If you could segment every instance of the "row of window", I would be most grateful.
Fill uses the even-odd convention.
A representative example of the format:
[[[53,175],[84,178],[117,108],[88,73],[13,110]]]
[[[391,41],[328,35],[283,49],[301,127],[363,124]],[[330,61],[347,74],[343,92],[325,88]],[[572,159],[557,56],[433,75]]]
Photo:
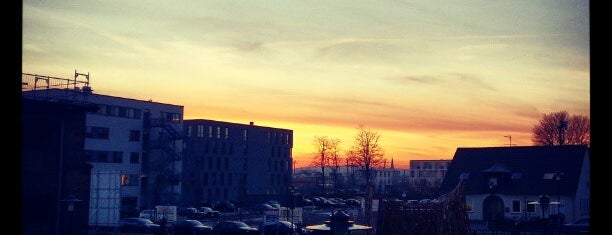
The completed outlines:
[[[229,131],[228,127],[224,127],[222,132],[222,128],[220,127],[207,126],[206,131],[206,136],[209,138],[213,138],[213,136],[217,138],[217,139],[221,139],[223,136],[223,139],[229,139]],[[197,133],[196,137],[202,138],[205,137],[205,127],[203,124],[199,124],[195,126],[197,127]],[[188,124],[187,129],[187,135],[188,137],[192,137],[192,126]],[[246,130],[244,130],[245,132],[246,134]],[[245,139],[246,141],[246,136]]]
[[[289,147],[275,146],[271,146],[270,151],[270,156],[273,158],[289,158],[290,156],[290,151]]]
[[[106,127],[88,126],[86,128],[85,138],[98,139],[109,139],[109,135],[110,129]],[[129,130],[128,136],[128,140],[131,141],[136,142],[140,141],[141,133],[140,131],[136,130]]]
[[[226,155],[233,155],[234,153],[234,146],[237,145],[233,143],[221,142],[207,140],[207,141],[203,143],[203,153],[208,154],[208,153]],[[247,153],[247,148],[246,144],[241,144],[242,146],[242,152],[245,157]],[[198,151],[192,147],[191,149],[191,153],[195,153],[200,151]]]
[[[418,169],[447,169],[449,163],[447,162],[423,162],[419,163],[414,163],[415,167],[413,168]],[[412,166],[411,167],[412,169]]]
[[[111,151],[89,150],[85,150],[85,155],[86,161],[90,162],[113,163],[123,163],[123,152],[119,151]],[[139,152],[131,152],[129,160],[131,164],[137,164],[141,161],[139,159],[140,155]]]
[[[212,157],[205,158],[201,157],[200,158],[196,158],[194,161],[195,168],[198,169],[203,169],[206,164],[208,166],[208,170],[212,170],[214,169],[218,170],[222,170],[222,167],[225,170],[229,170],[229,158],[216,158],[215,162]]]
[[[203,185],[208,185],[215,186],[217,185],[222,186],[226,185],[231,186],[233,182],[233,174],[229,173],[225,174],[226,173],[210,173],[210,177],[209,178],[209,173],[203,173],[202,177],[202,181],[201,181]],[[227,177],[224,176],[228,175],[227,176]]]
[[[514,213],[522,213],[521,200],[512,200],[511,207],[511,212]],[[525,208],[525,212],[530,213],[534,213],[536,208],[534,204],[527,204]],[[467,208],[468,212],[472,212],[473,211],[473,207],[472,200],[468,200],[467,203]]]
[[[210,138],[225,139],[229,139],[229,127],[223,127],[206,126],[202,124],[197,124],[199,125],[195,125],[196,131],[197,131],[195,137],[202,138],[206,137]],[[286,134],[268,131],[267,134],[268,143],[280,143],[289,144],[289,134]],[[187,137],[192,137],[193,133],[193,126],[188,124],[187,128]],[[247,141],[248,137],[248,130],[244,129],[242,131],[243,137],[242,135],[244,141]]]
[[[142,111],[139,109],[117,106],[100,104],[99,106],[98,104],[99,110],[98,108],[97,114],[111,116],[122,117],[136,119],[140,119],[142,115],[141,116]]]
[[[283,171],[287,171],[290,170],[290,166],[288,161],[272,161],[270,158],[268,161],[268,170],[272,172],[272,168],[275,171],[279,171],[279,170]]]

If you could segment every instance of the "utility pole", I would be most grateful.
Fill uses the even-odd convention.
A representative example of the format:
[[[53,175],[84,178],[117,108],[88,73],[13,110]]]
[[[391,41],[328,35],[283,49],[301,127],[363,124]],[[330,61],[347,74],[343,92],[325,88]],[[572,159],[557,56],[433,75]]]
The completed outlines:
[[[508,146],[512,147],[513,146],[512,141],[512,136],[510,135],[506,135],[508,136],[504,136],[504,137],[509,139],[509,143]],[[514,145],[516,145],[515,143]]]

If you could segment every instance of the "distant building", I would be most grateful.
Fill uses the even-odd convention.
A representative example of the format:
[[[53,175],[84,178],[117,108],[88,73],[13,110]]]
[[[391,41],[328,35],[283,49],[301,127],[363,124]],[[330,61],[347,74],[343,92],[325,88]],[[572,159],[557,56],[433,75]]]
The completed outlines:
[[[55,81],[64,81],[69,79],[56,78],[38,75],[22,74],[22,80],[29,85],[38,84],[38,87],[23,91],[23,97],[30,98],[65,101],[79,101],[96,106],[98,111],[86,113],[84,139],[85,159],[94,167],[91,171],[92,179],[92,192],[90,196],[90,225],[105,226],[116,226],[120,217],[136,216],[140,209],[150,208],[160,204],[178,204],[180,200],[181,184],[180,185],[182,142],[183,106],[92,93],[91,87],[86,86],[67,89],[57,89],[52,86],[41,86],[41,84],[51,84]]]
[[[22,234],[27,235],[50,234],[87,234],[88,224],[90,185],[90,173],[92,166],[86,162],[84,150],[85,120],[87,112],[94,112],[98,107],[80,102],[52,101],[51,100],[23,98],[22,103],[21,161],[22,165],[22,200],[21,211],[16,214],[22,221]],[[75,200],[70,207],[71,199]],[[9,206],[12,202],[6,202]]]
[[[441,194],[450,191],[462,180],[466,183],[465,188],[465,195],[469,210],[469,218],[473,220],[498,221],[505,218],[516,219],[525,219],[535,217],[563,214],[566,222],[571,221],[590,214],[590,151],[588,147],[583,145],[566,146],[536,146],[514,147],[464,148],[458,148],[455,154],[447,174],[440,188]],[[539,205],[533,205],[541,196],[548,198],[552,203],[544,212]]]
[[[284,201],[291,184],[292,162],[293,130],[251,125],[201,119],[193,120],[185,120],[184,125],[186,139],[185,144],[183,167],[183,204],[197,206],[205,202],[232,201],[249,204],[255,202],[264,202],[268,200]]]
[[[416,187],[434,188],[437,189],[442,182],[450,164],[451,160],[439,160],[410,160],[410,168],[402,170],[401,174],[401,178],[404,182],[403,183],[409,187],[415,188]]]

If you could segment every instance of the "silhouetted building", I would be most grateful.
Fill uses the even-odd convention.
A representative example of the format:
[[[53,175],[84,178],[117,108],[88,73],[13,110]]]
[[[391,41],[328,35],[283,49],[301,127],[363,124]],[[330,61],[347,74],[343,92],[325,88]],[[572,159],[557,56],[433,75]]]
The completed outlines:
[[[23,234],[37,235],[42,234],[87,234],[88,222],[90,186],[90,173],[92,166],[86,162],[84,147],[85,125],[86,113],[97,111],[97,106],[80,102],[22,98],[22,224]]]
[[[505,218],[512,219],[524,219],[562,213],[567,222],[590,214],[590,163],[590,149],[584,145],[561,146],[490,147],[486,148],[458,148],[451,163],[445,178],[440,188],[440,193],[445,193],[451,190],[462,180],[466,182],[465,190],[466,200],[469,210],[469,219],[474,220],[497,221]],[[540,206],[533,203],[539,200],[540,196],[547,196],[551,202],[549,208],[542,213]]]
[[[54,81],[65,81],[66,79],[36,75],[22,74],[22,81],[27,81],[30,90],[23,91],[23,97],[71,102],[76,101],[92,104],[97,107],[97,111],[86,114],[84,139],[85,160],[93,166],[91,173],[92,192],[89,201],[90,211],[89,220],[91,226],[117,226],[120,218],[137,216],[140,209],[152,208],[156,205],[165,204],[178,204],[180,200],[180,185],[182,141],[183,106],[98,94],[94,93],[88,86],[70,89],[57,89],[52,86],[40,86],[46,83],[53,85]],[[38,87],[30,86],[37,83]]]
[[[292,130],[258,126],[252,123],[248,125],[210,120],[200,119],[185,120],[184,129],[186,133],[183,167],[183,204],[197,206],[205,202],[230,201],[249,203],[271,200],[285,201],[291,182],[293,134]]]

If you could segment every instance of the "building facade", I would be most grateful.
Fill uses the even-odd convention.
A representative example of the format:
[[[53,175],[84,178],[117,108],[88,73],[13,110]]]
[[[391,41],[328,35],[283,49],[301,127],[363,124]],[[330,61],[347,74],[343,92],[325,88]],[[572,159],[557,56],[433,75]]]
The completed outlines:
[[[24,97],[44,98],[58,100],[79,100],[97,106],[97,111],[85,114],[85,138],[84,142],[85,158],[93,167],[91,171],[92,181],[91,186],[89,223],[95,226],[116,226],[120,217],[136,216],[140,209],[149,208],[162,204],[176,204],[180,201],[181,183],[180,185],[182,142],[183,106],[99,94],[93,93],[89,87],[69,89],[58,89],[42,87],[22,92]],[[47,81],[60,78],[24,74],[22,80],[34,83],[33,78],[45,77]]]
[[[465,184],[465,195],[470,220],[489,221],[500,221],[505,219],[524,220],[553,216],[562,217],[567,222],[590,215],[590,151],[588,147],[583,145],[565,146],[528,146],[477,148],[458,148],[453,159],[447,174],[440,188],[441,193],[450,191],[462,180]],[[539,202],[542,197],[548,198],[550,205],[544,209]]]
[[[271,200],[285,201],[291,183],[293,134],[292,130],[260,126],[256,126],[251,121],[250,125],[202,119],[184,121],[185,141],[183,168],[183,205],[197,206],[209,202],[233,201],[244,205]]]
[[[68,102],[23,98],[22,103],[22,126],[21,139],[22,187],[21,224],[22,234],[30,235],[41,234],[87,234],[88,224],[91,165],[86,162],[84,151],[85,119],[86,113],[95,111],[97,106],[76,102]]]
[[[442,159],[438,160],[410,160],[410,169],[405,169],[401,171],[401,179],[407,187],[418,187],[435,188],[439,187],[442,182],[450,164],[451,160],[445,160]]]

